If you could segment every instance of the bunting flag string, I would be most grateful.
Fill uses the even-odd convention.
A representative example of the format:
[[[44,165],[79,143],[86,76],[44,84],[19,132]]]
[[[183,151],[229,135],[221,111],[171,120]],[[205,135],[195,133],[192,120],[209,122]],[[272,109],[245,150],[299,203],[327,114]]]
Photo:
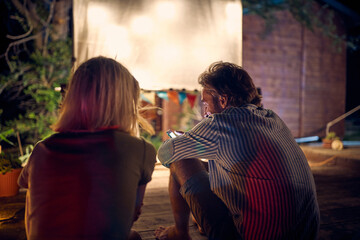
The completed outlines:
[[[193,108],[195,104],[198,95],[199,95],[197,91],[187,92],[184,90],[179,91],[177,90],[170,89],[168,90],[156,91],[146,90],[142,90],[141,94],[140,95],[142,100],[147,102],[153,105],[155,105],[155,96],[157,96],[160,98],[168,101],[169,100],[177,104],[178,105],[182,105],[186,99],[191,108]]]

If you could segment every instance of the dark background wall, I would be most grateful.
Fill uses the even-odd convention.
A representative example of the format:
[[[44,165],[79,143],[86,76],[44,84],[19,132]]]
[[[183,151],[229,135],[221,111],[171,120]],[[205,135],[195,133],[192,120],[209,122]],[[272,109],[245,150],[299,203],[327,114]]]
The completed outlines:
[[[243,22],[243,66],[253,78],[256,84],[262,91],[264,107],[272,109],[286,122],[295,137],[311,136],[313,135],[324,136],[326,123],[345,113],[346,101],[346,51],[345,44],[339,52],[334,48],[332,40],[325,37],[317,31],[311,32],[301,25],[287,12],[278,12],[278,22],[275,28],[266,38],[262,38],[261,34],[264,28],[262,19],[253,15],[244,15]],[[344,122],[332,126],[331,131],[335,131],[340,136],[344,134]]]

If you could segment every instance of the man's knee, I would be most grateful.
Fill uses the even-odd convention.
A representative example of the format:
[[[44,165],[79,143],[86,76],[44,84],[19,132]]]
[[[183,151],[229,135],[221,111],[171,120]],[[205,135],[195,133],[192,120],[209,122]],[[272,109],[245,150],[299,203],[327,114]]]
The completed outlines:
[[[184,159],[172,163],[170,166],[170,171],[173,176],[180,185],[181,186],[189,179],[196,174],[202,171],[207,170],[204,165],[202,161],[198,159]]]
[[[180,193],[185,200],[197,222],[201,227],[209,238],[210,239],[237,239],[237,231],[234,225],[232,217],[228,209],[221,199],[213,193],[210,187],[209,177],[206,171],[202,170],[196,174],[184,184],[181,186]]]

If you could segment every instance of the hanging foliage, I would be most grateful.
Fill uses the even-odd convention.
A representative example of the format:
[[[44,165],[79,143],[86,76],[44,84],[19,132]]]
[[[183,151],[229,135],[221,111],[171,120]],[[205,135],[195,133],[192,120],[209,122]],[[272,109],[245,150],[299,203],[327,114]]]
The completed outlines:
[[[14,0],[5,2],[8,9],[8,25],[12,26],[6,36],[11,41],[1,58],[7,64],[7,68],[2,68],[0,78],[0,104],[1,124],[0,131],[12,129],[14,133],[20,133],[23,144],[33,144],[51,133],[50,126],[56,118],[58,108],[61,98],[61,92],[54,90],[59,88],[68,81],[72,63],[72,45],[69,36],[68,15],[71,5],[71,1],[25,1]]]
[[[328,5],[319,1],[311,0],[242,0],[244,10],[244,14],[254,14],[264,19],[265,26],[261,37],[265,37],[276,27],[277,21],[276,12],[283,10],[289,11],[294,18],[296,20],[307,28],[312,31],[316,29],[320,30],[323,34],[333,40],[334,47],[341,50],[341,46],[345,41],[349,48],[355,50],[360,47],[359,41],[359,37],[355,38],[347,38],[346,34],[343,34],[339,32],[336,26],[335,13],[333,9]]]

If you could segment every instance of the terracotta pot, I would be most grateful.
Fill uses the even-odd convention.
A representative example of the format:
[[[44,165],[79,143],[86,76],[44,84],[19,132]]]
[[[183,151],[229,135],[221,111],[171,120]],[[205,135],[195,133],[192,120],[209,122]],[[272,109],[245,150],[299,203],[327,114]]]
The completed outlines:
[[[0,197],[8,197],[17,195],[18,191],[19,191],[19,187],[17,183],[18,178],[22,168],[17,168],[19,169],[14,169],[10,172],[5,173],[7,174],[1,174],[0,172]]]
[[[322,139],[322,144],[323,148],[327,148],[331,149],[331,145],[333,141],[334,140],[328,139]]]

